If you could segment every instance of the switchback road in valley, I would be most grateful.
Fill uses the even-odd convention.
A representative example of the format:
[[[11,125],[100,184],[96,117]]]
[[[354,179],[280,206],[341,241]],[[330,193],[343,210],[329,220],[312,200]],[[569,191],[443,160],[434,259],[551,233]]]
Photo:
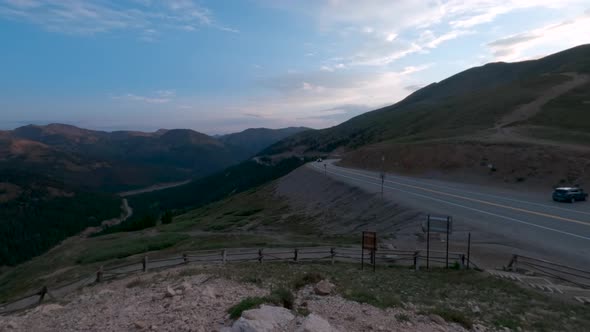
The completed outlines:
[[[525,252],[540,258],[545,258],[575,266],[584,269],[590,269],[590,202],[581,202],[572,204],[552,202],[550,187],[546,193],[528,192],[525,185],[521,190],[514,190],[430,179],[386,174],[383,187],[385,199],[422,211],[426,214],[448,215],[453,217],[455,229],[461,232],[475,231],[479,234],[489,234],[498,238],[504,239],[502,245],[515,248],[515,252]],[[328,160],[323,163],[312,163],[307,166],[333,178],[369,192],[381,192],[381,184],[380,172],[347,168],[336,166],[333,160]]]

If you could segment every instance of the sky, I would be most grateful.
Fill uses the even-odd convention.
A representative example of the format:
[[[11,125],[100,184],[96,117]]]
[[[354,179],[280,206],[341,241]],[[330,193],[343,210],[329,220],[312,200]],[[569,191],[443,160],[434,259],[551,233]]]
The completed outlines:
[[[65,123],[98,130],[156,130],[160,128],[189,128],[209,134],[222,134],[254,127],[280,128],[290,126],[331,127],[364,112],[395,103],[421,87],[444,79],[468,68],[498,61],[512,62],[533,59],[590,42],[590,2],[586,0],[465,0],[162,0],[0,0],[0,129],[9,129],[27,124]]]

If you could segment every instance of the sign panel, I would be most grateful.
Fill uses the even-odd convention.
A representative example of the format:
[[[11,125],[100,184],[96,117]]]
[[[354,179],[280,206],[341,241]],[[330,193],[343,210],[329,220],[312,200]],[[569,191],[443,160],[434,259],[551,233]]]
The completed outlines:
[[[377,239],[376,232],[363,232],[362,235],[362,248],[365,249],[370,250],[372,251],[377,249]]]
[[[423,232],[428,232],[428,223],[430,223],[430,233],[447,233],[447,226],[449,234],[452,234],[453,228],[452,217],[448,216],[434,216],[428,215],[427,219],[422,225]]]

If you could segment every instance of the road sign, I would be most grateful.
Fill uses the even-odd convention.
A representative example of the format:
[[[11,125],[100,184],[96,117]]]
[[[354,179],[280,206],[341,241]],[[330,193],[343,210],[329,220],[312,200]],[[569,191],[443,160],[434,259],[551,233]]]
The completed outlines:
[[[377,248],[377,241],[376,232],[363,232],[362,235],[363,235],[362,240],[362,245],[363,249],[370,250],[376,250]]]
[[[371,264],[373,265],[373,271],[375,271],[376,259],[375,253],[377,248],[377,239],[376,232],[366,232],[366,231],[362,233],[362,238],[361,261],[361,269],[365,270],[364,269],[364,256],[365,250],[369,250],[371,254],[370,257]]]
[[[447,230],[451,235],[453,227],[452,217],[448,216],[434,216],[428,215],[427,219],[422,224],[422,230],[426,233],[430,228],[430,232],[439,233],[447,233]]]

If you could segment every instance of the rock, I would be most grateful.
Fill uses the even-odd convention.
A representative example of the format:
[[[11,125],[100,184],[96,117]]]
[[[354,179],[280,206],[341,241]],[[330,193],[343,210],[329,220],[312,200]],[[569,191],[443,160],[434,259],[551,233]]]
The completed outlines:
[[[192,290],[192,286],[191,284],[187,282],[183,282],[181,285],[181,287],[184,291],[188,291]]]
[[[324,319],[320,316],[312,313],[306,317],[302,324],[296,331],[299,332],[338,332],[338,330],[331,326],[329,322]]]
[[[134,326],[137,330],[138,329],[142,330],[147,328],[147,324],[145,322],[141,321],[136,321],[135,323],[134,321]]]
[[[5,330],[15,330],[19,327],[18,326],[15,322],[11,321],[9,321],[3,326],[7,329]],[[0,330],[4,331],[4,328],[3,330],[1,324],[0,326]]]
[[[169,285],[166,290],[165,297],[173,297],[177,294],[176,293]]]
[[[432,315],[429,315],[430,320],[434,322],[439,325],[446,325],[446,321],[440,316],[435,314],[430,314]]]
[[[176,290],[175,293],[177,295],[182,295],[183,293],[183,291],[179,289],[180,290]]]
[[[210,286],[207,286],[201,291],[201,295],[205,297],[211,298],[215,298],[216,296],[215,290]]]
[[[318,295],[323,295],[321,296],[329,295],[334,291],[335,285],[331,283],[326,280],[322,280],[316,284],[314,288],[314,292]]]
[[[46,315],[52,312],[53,311],[63,309],[63,306],[62,306],[58,304],[46,304],[48,305],[43,305],[39,310],[42,314]]]
[[[289,327],[294,323],[295,317],[289,310],[281,307],[263,305],[258,309],[253,309],[242,312],[242,317],[233,324],[231,331],[234,332],[270,332],[286,330]]]

